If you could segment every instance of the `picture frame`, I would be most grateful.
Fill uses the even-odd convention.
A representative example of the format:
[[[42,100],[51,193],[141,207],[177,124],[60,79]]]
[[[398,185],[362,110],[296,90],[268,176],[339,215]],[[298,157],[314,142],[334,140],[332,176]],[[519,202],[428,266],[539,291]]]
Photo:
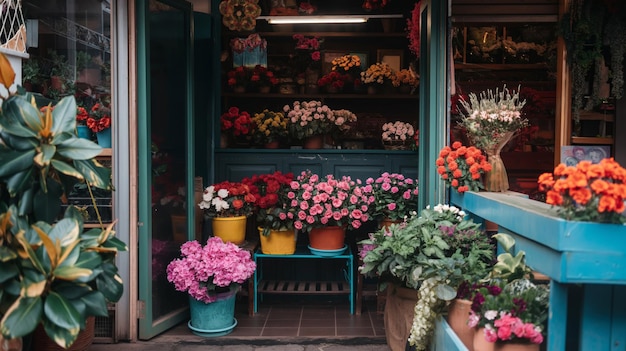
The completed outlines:
[[[367,69],[369,66],[369,56],[367,53],[363,52],[351,52],[350,55],[355,55],[359,57],[361,62],[361,68],[363,71]]]
[[[332,68],[332,62],[333,60],[349,53],[345,51],[329,50],[324,50],[322,53],[322,74],[326,74],[330,72]]]
[[[560,162],[565,164],[568,166],[575,166],[579,162],[583,160],[590,161],[595,164],[599,162],[601,159],[611,157],[611,150],[609,145],[571,145],[569,146],[563,146],[561,149]]]
[[[399,71],[403,66],[403,50],[395,50],[381,49],[377,51],[377,62],[384,63],[388,64],[393,70]]]

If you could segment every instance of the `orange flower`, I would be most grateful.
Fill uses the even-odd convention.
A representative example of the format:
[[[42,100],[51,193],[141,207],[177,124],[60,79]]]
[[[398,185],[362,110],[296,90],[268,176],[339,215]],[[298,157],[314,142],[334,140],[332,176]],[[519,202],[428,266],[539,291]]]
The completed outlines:
[[[626,222],[626,218],[623,214],[625,207],[624,202],[626,198],[626,170],[611,158],[602,160],[597,165],[587,161],[582,161],[573,167],[568,167],[564,164],[557,165],[552,173],[544,173],[538,177],[539,190],[546,192],[546,203],[559,207],[557,213],[564,218],[570,220],[581,220],[605,223],[613,223],[620,224]]]

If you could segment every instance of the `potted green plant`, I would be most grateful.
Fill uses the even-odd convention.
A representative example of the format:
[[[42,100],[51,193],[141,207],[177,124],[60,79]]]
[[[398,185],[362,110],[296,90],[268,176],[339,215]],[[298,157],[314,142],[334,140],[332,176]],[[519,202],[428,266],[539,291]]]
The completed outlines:
[[[40,69],[39,62],[34,58],[32,57],[25,61],[22,67],[22,83],[24,87],[28,91],[33,91],[34,87],[40,84]]]
[[[79,181],[96,188],[111,189],[111,172],[94,159],[102,150],[99,146],[85,139],[78,138],[75,133],[77,107],[73,97],[65,97],[53,108],[39,109],[30,103],[32,96],[17,94],[4,95],[0,117],[0,225],[0,269],[3,273],[0,282],[0,332],[4,338],[18,338],[31,334],[38,326],[61,347],[67,348],[75,341],[89,316],[108,316],[107,302],[117,302],[123,293],[123,283],[117,272],[115,258],[118,251],[126,250],[126,245],[114,236],[113,225],[84,231],[82,215],[71,205],[59,220],[62,202],[71,185]],[[1,84],[9,86],[13,83],[14,73],[5,57],[0,55]]]

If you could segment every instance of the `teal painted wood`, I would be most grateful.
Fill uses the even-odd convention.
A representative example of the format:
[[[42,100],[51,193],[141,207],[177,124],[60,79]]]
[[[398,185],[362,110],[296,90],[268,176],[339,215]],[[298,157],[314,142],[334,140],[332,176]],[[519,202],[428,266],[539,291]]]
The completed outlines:
[[[364,181],[370,177],[377,177],[384,172],[397,172],[414,179],[418,178],[416,164],[417,154],[413,152],[400,153],[388,152],[360,152],[341,150],[278,150],[272,153],[265,150],[245,149],[245,153],[238,150],[230,150],[216,153],[216,181],[229,180],[234,181],[257,174],[271,173],[276,170],[284,172],[293,172],[295,176],[308,169],[320,175],[332,174],[338,177],[345,175]]]
[[[350,289],[349,297],[350,309],[350,313],[354,315],[354,297],[355,293],[354,268],[354,257],[349,246],[343,254],[329,257],[318,256],[311,253],[309,249],[305,247],[296,247],[294,254],[288,255],[274,255],[262,253],[260,249],[257,249],[253,255],[254,260],[257,266],[253,277],[254,281],[253,294],[253,309],[254,313],[258,312],[258,300],[259,296],[258,289],[258,285],[263,277],[263,267],[260,262],[267,257],[275,260],[307,259],[316,260],[331,260],[335,259],[346,260],[346,270],[345,277]]]
[[[466,351],[468,350],[451,328],[447,322],[443,317],[439,316],[436,321],[434,335],[429,350],[432,351]]]
[[[515,251],[525,250],[528,265],[551,278],[550,307],[548,325],[548,351],[575,350],[596,350],[600,351],[623,350],[626,343],[626,303],[623,298],[626,287],[626,226],[622,225],[567,221],[557,217],[555,210],[549,205],[509,193],[469,192],[462,195],[452,191],[450,202],[477,217],[494,222],[499,225],[499,231],[510,233],[516,240]],[[568,320],[569,312],[580,318]],[[582,287],[582,296],[576,292]]]
[[[518,243],[517,248],[525,250],[529,262],[533,262],[532,267],[558,281],[564,283],[575,283],[626,284],[626,225],[568,221],[560,218],[556,214],[556,210],[547,204],[506,193],[478,192],[468,192],[462,195],[452,191],[450,202],[479,217],[497,223],[501,229],[514,234]]]

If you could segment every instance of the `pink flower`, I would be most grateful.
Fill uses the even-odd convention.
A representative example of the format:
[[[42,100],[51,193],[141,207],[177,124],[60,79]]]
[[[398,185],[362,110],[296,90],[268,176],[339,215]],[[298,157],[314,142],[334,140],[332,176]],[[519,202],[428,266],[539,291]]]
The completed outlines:
[[[391,203],[387,205],[387,209],[390,211],[394,211],[396,208],[396,203]]]

